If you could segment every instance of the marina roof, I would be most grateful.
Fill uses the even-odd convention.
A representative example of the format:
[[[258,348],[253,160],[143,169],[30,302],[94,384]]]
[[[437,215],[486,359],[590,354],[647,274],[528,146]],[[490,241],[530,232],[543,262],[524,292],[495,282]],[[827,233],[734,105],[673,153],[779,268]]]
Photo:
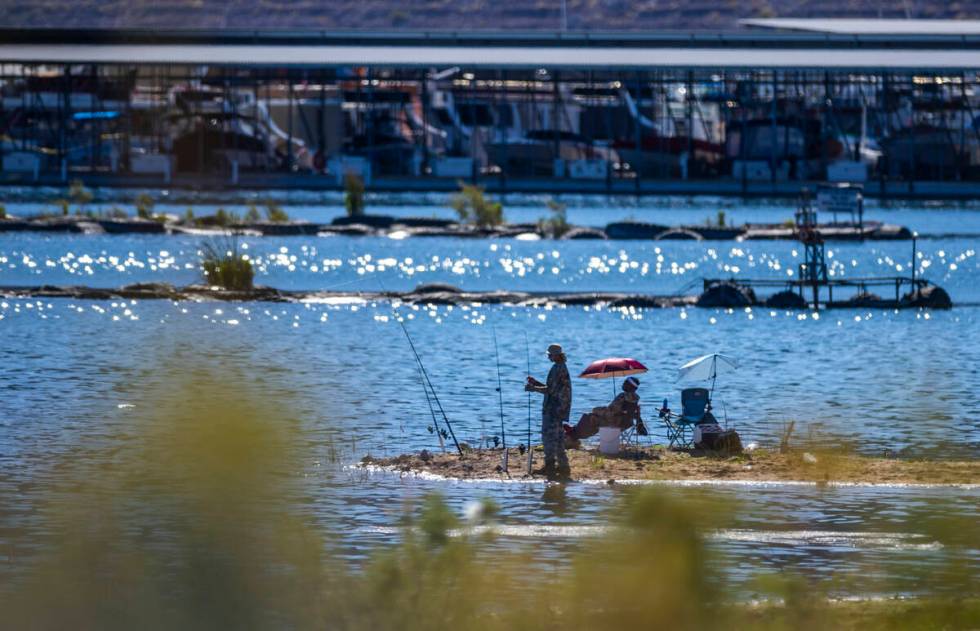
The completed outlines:
[[[738,21],[740,26],[755,28],[849,35],[881,35],[885,34],[900,35],[935,36],[971,36],[980,35],[980,20],[918,19],[849,19],[827,18],[767,18],[763,19],[743,19]]]
[[[132,64],[327,67],[371,66],[378,67],[421,67],[458,66],[499,69],[567,68],[588,70],[701,69],[814,69],[873,71],[980,70],[980,36],[848,36],[801,33],[646,34],[598,33],[581,34],[463,33],[361,33],[353,34],[262,32],[90,32],[19,33],[0,32],[0,63]]]

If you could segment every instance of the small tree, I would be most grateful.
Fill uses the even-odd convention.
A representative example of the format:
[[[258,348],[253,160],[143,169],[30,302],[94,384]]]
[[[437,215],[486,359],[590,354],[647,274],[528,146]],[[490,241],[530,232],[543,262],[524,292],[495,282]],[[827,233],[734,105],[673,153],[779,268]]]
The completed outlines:
[[[463,223],[469,223],[481,227],[491,227],[501,225],[504,221],[502,204],[491,200],[485,197],[483,187],[461,183],[461,190],[452,197],[451,204]]]
[[[189,207],[185,210],[184,217],[184,222],[189,225],[193,225],[197,223],[193,209]]]
[[[363,215],[365,207],[364,198],[365,187],[362,178],[357,174],[349,170],[344,176],[345,200],[345,205],[348,216],[353,217]]]
[[[560,238],[569,231],[571,227],[567,220],[567,206],[550,198],[546,203],[547,207],[551,212],[551,216],[540,221],[539,225],[543,233],[553,238]]]
[[[153,219],[153,210],[155,202],[151,196],[145,193],[141,193],[135,200],[135,205],[138,217],[145,219]]]

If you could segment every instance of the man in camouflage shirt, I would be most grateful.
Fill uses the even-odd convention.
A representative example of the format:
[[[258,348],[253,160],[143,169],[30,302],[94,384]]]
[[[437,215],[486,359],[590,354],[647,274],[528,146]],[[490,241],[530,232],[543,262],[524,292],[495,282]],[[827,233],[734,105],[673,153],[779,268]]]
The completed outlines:
[[[546,474],[549,479],[570,479],[570,469],[564,447],[564,436],[563,423],[568,420],[571,406],[571,383],[566,364],[566,358],[560,345],[554,343],[548,347],[548,357],[554,363],[544,384],[529,375],[525,390],[544,394],[542,410],[542,438],[545,454],[545,467],[534,472]]]

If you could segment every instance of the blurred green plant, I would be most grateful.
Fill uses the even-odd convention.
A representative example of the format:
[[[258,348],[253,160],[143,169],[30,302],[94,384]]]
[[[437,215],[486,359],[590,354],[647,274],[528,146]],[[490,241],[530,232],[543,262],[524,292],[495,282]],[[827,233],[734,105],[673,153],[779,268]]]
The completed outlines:
[[[489,199],[485,196],[483,187],[460,182],[461,190],[452,197],[450,204],[457,214],[461,222],[471,224],[482,228],[498,226],[504,222],[503,208],[501,203]]]
[[[248,223],[256,223],[261,221],[261,215],[257,207],[253,204],[249,204],[248,209],[243,219]]]
[[[232,239],[215,239],[202,243],[202,268],[208,285],[216,286],[229,290],[245,291],[253,288],[254,270],[248,256],[240,252],[236,241]]]

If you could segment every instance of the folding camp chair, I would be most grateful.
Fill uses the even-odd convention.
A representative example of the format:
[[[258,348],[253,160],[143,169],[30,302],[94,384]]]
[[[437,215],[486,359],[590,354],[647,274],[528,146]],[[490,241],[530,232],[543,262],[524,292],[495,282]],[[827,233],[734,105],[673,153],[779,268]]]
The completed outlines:
[[[640,434],[638,422],[634,422],[634,424],[622,432],[620,437],[621,443],[626,449],[640,449],[642,446],[641,439],[645,437],[652,443],[649,431],[645,422],[643,424],[645,432]]]
[[[682,409],[681,414],[675,415],[665,408],[660,414],[665,424],[670,447],[676,447],[689,449],[693,447],[693,427],[704,420],[706,415],[710,413],[710,394],[707,388],[689,388],[681,390],[681,399]]]

